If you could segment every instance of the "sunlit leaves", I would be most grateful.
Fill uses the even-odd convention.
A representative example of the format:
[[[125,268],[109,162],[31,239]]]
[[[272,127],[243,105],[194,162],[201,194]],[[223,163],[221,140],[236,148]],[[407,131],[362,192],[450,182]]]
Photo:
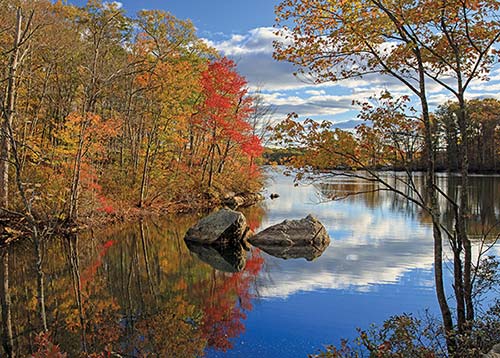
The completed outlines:
[[[287,60],[299,66],[299,72],[310,75],[318,81],[327,81],[358,76],[374,72],[388,73],[411,84],[419,68],[417,63],[423,64],[427,76],[440,80],[447,76],[453,76],[458,82],[462,76],[462,86],[467,86],[470,78],[484,78],[496,56],[494,51],[490,51],[500,36],[500,28],[497,11],[498,1],[487,0],[467,1],[433,1],[375,0],[339,1],[317,0],[285,0],[277,8],[277,32],[282,40],[275,42],[275,57],[280,60]],[[413,87],[414,92],[419,91],[418,87]],[[444,87],[446,82],[440,82]]]
[[[141,10],[135,18],[126,17],[124,10],[113,4],[95,0],[81,8],[58,1],[19,2],[25,15],[33,14],[32,32],[27,42],[17,86],[14,134],[19,145],[22,179],[38,213],[46,218],[53,216],[63,220],[68,218],[70,211],[87,218],[109,215],[128,215],[131,206],[136,206],[141,192],[141,206],[160,208],[193,205],[208,205],[201,194],[205,190],[208,156],[213,163],[215,192],[256,190],[259,186],[259,174],[255,164],[262,151],[260,143],[248,121],[253,101],[247,92],[245,80],[237,73],[235,64],[226,59],[219,59],[217,52],[197,36],[193,24],[164,11]],[[13,36],[15,6],[1,6],[0,15],[0,64],[7,70]],[[4,93],[7,81],[0,81]],[[80,210],[67,210],[75,205]],[[237,180],[241,174],[246,180]]]

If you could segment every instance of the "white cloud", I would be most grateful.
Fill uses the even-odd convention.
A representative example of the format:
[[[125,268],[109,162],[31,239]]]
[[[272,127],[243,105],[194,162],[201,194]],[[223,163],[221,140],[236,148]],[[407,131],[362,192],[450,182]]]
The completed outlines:
[[[273,57],[273,41],[280,40],[273,27],[259,27],[251,30],[244,34],[234,34],[222,41],[204,40],[210,45],[219,50],[222,54],[231,58],[237,63],[239,72],[247,78],[251,91],[261,90],[265,95],[266,103],[276,107],[275,118],[285,118],[288,113],[295,112],[302,118],[307,117],[315,118],[329,116],[333,117],[328,119],[346,122],[355,118],[359,108],[352,106],[352,100],[363,101],[383,91],[388,90],[395,95],[412,95],[409,89],[398,80],[392,77],[378,74],[372,74],[359,78],[346,79],[337,83],[330,82],[315,84],[313,79],[303,76],[298,78],[292,74],[298,70],[291,63],[276,61]],[[474,81],[471,88],[470,98],[488,95],[499,98],[500,80],[500,69],[495,69],[490,76],[491,82]],[[427,88],[431,108],[441,104],[452,97],[443,91],[442,86],[432,81],[427,81]],[[414,104],[418,109],[418,101]],[[453,81],[451,77],[446,82]]]
[[[282,92],[262,93],[260,95],[265,105],[270,105],[277,109],[276,114],[284,118],[288,114],[293,112],[305,117],[324,116],[331,116],[330,120],[334,120],[337,115],[346,113],[353,109],[352,104],[353,99],[357,99],[357,95],[347,95],[343,96],[333,95],[322,95],[317,93],[325,91],[313,91],[315,95],[307,95],[307,93],[303,95],[288,95]],[[310,93],[312,91],[306,91]]]
[[[326,91],[324,90],[306,90],[305,93],[313,96],[326,95]]]

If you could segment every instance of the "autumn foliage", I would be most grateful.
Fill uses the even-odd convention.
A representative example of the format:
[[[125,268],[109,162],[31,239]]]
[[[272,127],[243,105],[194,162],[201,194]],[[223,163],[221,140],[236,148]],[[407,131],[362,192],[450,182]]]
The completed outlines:
[[[213,205],[225,191],[242,192],[259,189],[260,173],[255,165],[262,152],[261,143],[250,123],[253,99],[248,92],[246,80],[237,73],[235,62],[219,56],[215,50],[197,37],[192,22],[177,19],[166,11],[142,10],[133,18],[127,17],[124,11],[111,2],[90,1],[84,8],[46,0],[33,2],[0,1],[0,67],[3,78],[7,78],[15,58],[15,82],[0,81],[0,90],[14,94],[14,117],[9,117],[15,148],[10,144],[13,164],[7,169],[9,180],[3,180],[11,194],[9,208],[23,212],[23,206],[29,205],[37,220],[79,221],[84,218],[130,215],[138,207],[150,210],[184,210]],[[20,23],[25,41],[14,42],[16,21]]]

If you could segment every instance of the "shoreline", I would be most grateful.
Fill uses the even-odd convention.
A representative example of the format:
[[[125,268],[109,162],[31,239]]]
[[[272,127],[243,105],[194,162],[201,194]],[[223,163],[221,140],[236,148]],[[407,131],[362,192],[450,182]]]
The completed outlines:
[[[136,206],[129,206],[111,214],[95,215],[91,217],[82,217],[73,222],[61,221],[57,222],[41,222],[37,223],[40,228],[48,229],[49,233],[43,235],[43,238],[47,237],[71,235],[90,230],[101,230],[107,226],[121,224],[151,218],[159,218],[177,215],[202,214],[208,213],[218,208],[227,207],[237,210],[238,209],[255,205],[264,200],[263,195],[259,192],[246,192],[244,193],[228,193],[223,196],[207,198],[189,203],[179,202],[173,202],[159,206],[151,206],[140,208]],[[16,213],[8,214],[0,216],[0,248],[7,247],[18,242],[30,239],[32,234],[26,224],[24,223],[25,219],[21,214]]]

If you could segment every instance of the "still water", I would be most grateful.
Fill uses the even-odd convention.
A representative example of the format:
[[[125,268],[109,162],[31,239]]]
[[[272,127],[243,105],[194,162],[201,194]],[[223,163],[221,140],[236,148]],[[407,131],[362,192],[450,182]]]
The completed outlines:
[[[266,199],[262,206],[244,210],[247,220],[255,232],[287,219],[300,219],[311,213],[325,225],[332,242],[322,256],[311,262],[301,259],[281,260],[256,249],[249,251],[244,271],[232,273],[217,270],[188,249],[183,240],[186,230],[198,220],[198,216],[175,217],[168,220],[148,220],[45,244],[43,260],[48,325],[54,341],[72,358],[85,348],[90,353],[115,352],[126,357],[306,357],[308,353],[315,353],[325,345],[356,336],[356,328],[382,322],[390,316],[405,312],[423,316],[426,309],[437,315],[437,305],[433,287],[431,227],[428,218],[411,205],[389,193],[375,193],[353,196],[336,202],[327,199],[354,191],[371,191],[366,183],[347,178],[295,186],[292,177],[285,176],[278,170],[267,169],[269,178],[264,194],[279,193],[279,199]],[[37,286],[30,243],[15,247],[11,255],[11,281],[17,355],[24,356],[35,349],[35,333],[41,329],[36,304]],[[470,201],[473,208],[469,228],[472,237],[480,237],[485,229],[500,220],[500,176],[478,176],[471,179]],[[458,187],[458,178],[441,175],[440,184],[449,195],[454,195]],[[443,203],[445,224],[451,219]],[[493,253],[500,254],[498,246]]]

